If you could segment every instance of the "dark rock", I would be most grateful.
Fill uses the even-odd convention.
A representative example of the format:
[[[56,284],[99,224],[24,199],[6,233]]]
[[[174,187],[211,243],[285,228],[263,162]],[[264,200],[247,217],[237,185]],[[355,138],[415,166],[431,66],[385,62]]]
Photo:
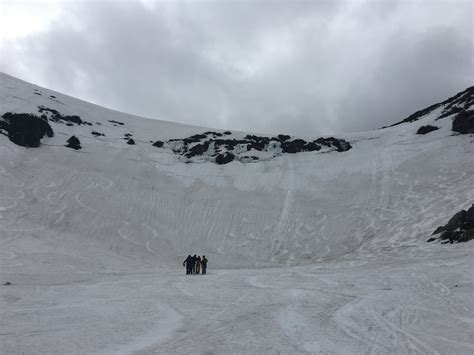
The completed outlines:
[[[230,135],[233,133],[230,131],[224,131],[223,134],[226,135]]]
[[[207,137],[207,135],[205,134],[196,134],[191,136],[187,139],[195,141],[199,141],[203,139],[206,139]]]
[[[454,215],[445,226],[446,230],[449,231],[453,231],[461,227],[462,227],[465,216],[467,212],[463,210]]]
[[[135,141],[134,140],[130,138],[129,140],[128,138],[127,144],[131,145],[135,145]]]
[[[218,132],[209,131],[202,133],[207,136],[210,135],[212,135],[214,137],[219,137],[223,136],[223,134]]]
[[[209,142],[203,142],[205,143],[194,145],[192,148],[188,149],[188,151],[185,156],[188,158],[191,158],[195,156],[199,156],[204,154],[208,150],[209,146]]]
[[[320,145],[326,146],[329,147],[331,146],[331,142],[330,141],[326,139],[321,137],[321,138],[316,139],[314,142]]]
[[[463,242],[464,240],[464,232],[462,231],[445,231],[447,232],[443,232],[441,236],[438,238],[441,240],[448,240],[450,244],[453,244],[455,242]]]
[[[230,153],[226,153],[224,154],[220,154],[215,158],[215,162],[220,165],[229,163],[233,161],[235,157],[234,154]]]
[[[109,120],[107,121],[118,125],[124,125],[124,123],[119,121],[113,120]]]
[[[452,124],[452,130],[459,133],[464,134],[474,134],[474,110],[469,110],[467,111],[463,111],[457,114]]]
[[[69,122],[65,124],[68,126],[74,126],[74,124]]]
[[[304,151],[304,148],[307,142],[302,139],[294,139],[296,140],[283,142],[281,144],[282,152],[285,153],[290,153],[292,154]]]
[[[105,134],[99,132],[93,131],[90,133],[95,136],[105,136]]]
[[[439,129],[440,128],[435,126],[429,125],[425,125],[427,126],[422,126],[417,130],[416,134],[423,135]]]
[[[304,150],[307,151],[318,151],[322,148],[316,143],[312,142],[308,142],[304,147]]]
[[[53,109],[43,106],[38,106],[38,111],[41,113],[48,112],[52,113],[51,120],[55,122],[65,121],[63,122],[68,122],[80,125],[84,123],[80,117],[76,115],[67,115],[65,116],[58,112],[57,110]],[[87,123],[85,123],[91,125],[93,124]]]
[[[164,143],[164,142],[158,140],[154,142],[153,145],[153,146],[158,147],[163,147]]]
[[[427,242],[431,242],[436,240],[438,238],[431,237],[433,238],[429,238],[427,241]]]
[[[278,141],[279,139],[282,143],[283,142],[290,139],[291,137],[292,136],[281,134],[278,135]]]
[[[81,149],[83,147],[81,147],[79,139],[75,136],[73,135],[67,140],[67,144],[66,147],[71,148],[77,150]]]
[[[12,285],[12,283],[8,281],[3,283],[4,286],[8,286]]]
[[[57,96],[51,95],[48,97],[55,99],[56,97]]]
[[[463,237],[463,241],[466,242],[474,239],[474,228],[472,228],[465,231]]]
[[[130,137],[133,135],[129,133],[127,133],[123,135],[126,137]]]
[[[442,114],[439,117],[439,119],[447,117],[453,114],[458,113],[464,110],[462,107],[454,106],[456,107],[447,107],[447,108],[443,110]]]
[[[445,231],[446,231],[446,227],[444,226],[440,226],[431,234],[434,235],[438,234]]]
[[[176,142],[183,144],[171,144],[174,153],[185,156],[188,159],[193,157],[202,155],[206,153],[213,157],[219,157],[214,161],[225,161],[232,158],[233,161],[236,157],[229,152],[235,151],[236,147],[240,146],[239,152],[243,149],[248,151],[252,150],[263,151],[267,151],[273,147],[281,145],[283,153],[294,153],[308,151],[316,151],[321,149],[321,144],[316,142],[320,142],[329,147],[333,147],[340,151],[345,151],[351,148],[350,144],[342,139],[337,139],[333,137],[325,138],[321,138],[313,142],[307,142],[302,139],[289,140],[290,135],[282,135],[272,138],[265,136],[247,135],[242,139],[229,139],[221,138],[221,136],[231,134],[230,130],[222,133],[210,131],[207,131],[202,134],[195,134],[185,138],[168,140],[169,143]],[[212,152],[208,152],[210,145],[214,148]],[[242,157],[244,161],[247,159]],[[255,156],[255,160],[259,160]]]
[[[469,229],[474,228],[474,203],[467,211],[464,217],[465,217],[464,223],[463,226],[464,229]]]
[[[42,94],[38,92],[34,92],[34,94],[41,96],[42,96]]]
[[[464,91],[460,92],[444,101],[430,106],[424,109],[418,111],[401,121],[387,127],[392,127],[404,123],[417,121],[418,120],[425,115],[433,111],[439,107],[443,105],[447,105],[443,113],[444,114],[448,115],[449,110],[454,109],[455,105],[463,106],[465,110],[466,109],[471,106],[474,93],[474,86],[468,88]],[[381,128],[386,128],[385,126]]]
[[[8,112],[3,115],[4,122],[1,127],[2,129],[7,131],[10,141],[18,145],[26,147],[40,147],[40,140],[45,136],[52,137],[54,133],[47,120],[32,114],[20,113],[21,114]]]
[[[430,238],[429,242],[433,240],[430,239],[437,239],[443,242],[441,244],[465,242],[474,239],[474,204],[467,210],[469,211],[462,210],[454,215],[445,226],[441,226],[436,229],[432,235],[442,233],[438,238]]]

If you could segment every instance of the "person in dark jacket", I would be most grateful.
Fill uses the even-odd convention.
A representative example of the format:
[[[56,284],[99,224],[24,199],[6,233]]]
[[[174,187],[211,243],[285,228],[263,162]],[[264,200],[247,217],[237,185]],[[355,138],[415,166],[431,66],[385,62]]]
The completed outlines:
[[[196,269],[197,259],[197,255],[195,254],[192,258],[192,274],[196,274]]]
[[[205,256],[204,254],[201,260],[201,271],[203,275],[206,274],[207,265],[208,261]]]
[[[188,256],[184,262],[183,261],[183,266],[186,266],[186,273],[187,275],[192,273],[193,263],[191,255],[188,255]]]

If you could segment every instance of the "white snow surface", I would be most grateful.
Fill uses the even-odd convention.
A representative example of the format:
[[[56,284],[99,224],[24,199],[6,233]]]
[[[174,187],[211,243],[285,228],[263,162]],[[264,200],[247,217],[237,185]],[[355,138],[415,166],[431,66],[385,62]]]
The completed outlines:
[[[209,162],[186,164],[168,149],[152,147],[150,141],[186,137],[208,129],[141,118],[102,108],[1,74],[0,79],[0,115],[8,111],[37,113],[40,104],[93,123],[94,127],[51,123],[56,136],[43,139],[41,148],[22,148],[0,134],[0,282],[12,282],[11,286],[0,286],[0,353],[5,354],[292,354],[308,353],[339,354],[419,353],[430,354],[474,354],[474,310],[473,242],[449,245],[425,242],[436,227],[445,224],[456,211],[469,208],[474,201],[474,137],[452,134],[450,117],[437,120],[441,107],[418,121],[384,129],[341,136],[354,146],[349,152],[313,152],[284,155],[248,165],[237,161],[222,166]],[[185,276],[182,262],[189,253],[208,256],[209,275]],[[84,149],[77,151],[64,147],[66,139],[74,133],[80,139]],[[441,129],[422,136],[414,134],[424,124],[435,124]],[[123,134],[131,133],[137,145],[127,145]],[[92,130],[106,134],[105,138],[91,136]],[[124,126],[116,126],[107,120],[124,121]]]

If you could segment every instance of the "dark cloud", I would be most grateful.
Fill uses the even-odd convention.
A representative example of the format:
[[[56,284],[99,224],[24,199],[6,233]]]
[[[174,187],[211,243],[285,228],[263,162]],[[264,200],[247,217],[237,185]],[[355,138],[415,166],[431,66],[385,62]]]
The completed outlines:
[[[104,2],[66,3],[62,17],[54,22],[46,32],[3,44],[2,69],[13,75],[106,106],[144,116],[211,127],[273,133],[284,132],[306,135],[370,129],[398,121],[418,109],[443,99],[473,84],[472,65],[472,5],[468,2],[345,2],[281,1],[243,2],[180,2],[170,3],[136,2]]]

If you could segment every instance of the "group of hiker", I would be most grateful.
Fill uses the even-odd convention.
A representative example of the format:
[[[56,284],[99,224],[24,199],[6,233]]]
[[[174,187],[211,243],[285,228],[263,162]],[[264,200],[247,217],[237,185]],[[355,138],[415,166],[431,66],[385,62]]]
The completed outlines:
[[[206,274],[207,266],[208,261],[204,255],[201,257],[196,255],[196,254],[193,256],[189,255],[183,263],[183,266],[186,266],[186,273],[187,275],[194,274],[198,274],[202,273],[203,275]]]

